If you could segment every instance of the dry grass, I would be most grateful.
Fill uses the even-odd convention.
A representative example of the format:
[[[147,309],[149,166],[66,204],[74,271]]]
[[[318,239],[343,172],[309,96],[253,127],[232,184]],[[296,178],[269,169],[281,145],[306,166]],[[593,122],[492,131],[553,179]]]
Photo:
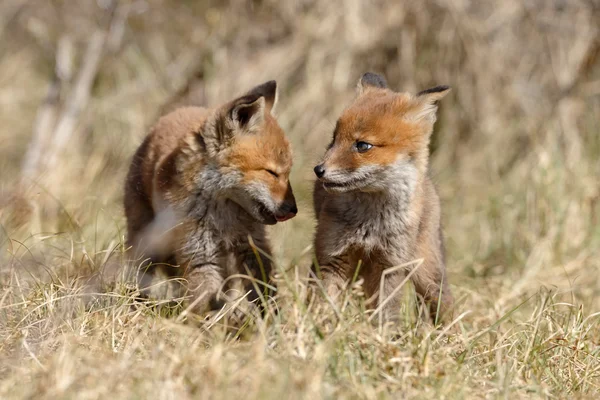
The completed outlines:
[[[122,37],[113,31],[93,82],[90,101],[76,118],[75,130],[53,166],[23,179],[23,163],[51,80],[57,51],[63,51],[74,72],[61,84],[60,105],[68,105],[90,36],[107,25],[106,13],[94,2],[5,0],[0,6],[0,369],[0,398],[379,398],[596,398],[600,393],[600,73],[600,8],[595,0],[552,1],[432,0],[401,2],[388,0],[331,2],[326,0],[284,1],[171,2],[158,0],[120,2],[129,11]],[[302,211],[297,218],[273,229],[282,290],[277,309],[265,319],[256,318],[237,336],[221,323],[161,316],[154,305],[134,302],[127,286],[81,285],[88,273],[117,271],[123,260],[122,182],[131,154],[159,112],[173,104],[201,102],[215,104],[273,77],[280,83],[279,119],[295,147],[294,183]],[[442,197],[451,284],[459,301],[455,333],[436,330],[415,317],[409,290],[400,326],[393,329],[370,323],[358,296],[350,295],[345,308],[317,312],[300,301],[314,223],[310,203],[311,169],[329,139],[336,117],[351,97],[356,78],[367,69],[384,73],[394,88],[414,90],[447,83],[455,89],[442,105],[433,145],[433,172]],[[54,150],[42,146],[42,155]]]

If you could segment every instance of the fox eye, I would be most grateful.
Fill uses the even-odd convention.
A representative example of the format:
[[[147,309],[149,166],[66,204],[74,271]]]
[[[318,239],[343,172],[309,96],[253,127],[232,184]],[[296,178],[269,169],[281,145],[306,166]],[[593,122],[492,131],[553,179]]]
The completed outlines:
[[[362,141],[358,141],[355,146],[356,146],[356,148],[359,153],[363,153],[371,149],[373,146],[372,144]]]
[[[272,170],[269,169],[265,169],[266,173],[267,172],[276,178],[280,177],[279,176],[277,173]]]

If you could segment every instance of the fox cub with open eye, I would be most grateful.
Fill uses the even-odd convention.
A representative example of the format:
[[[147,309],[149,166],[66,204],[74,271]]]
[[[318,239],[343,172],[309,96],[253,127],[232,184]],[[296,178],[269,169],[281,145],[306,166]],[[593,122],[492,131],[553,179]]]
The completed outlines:
[[[319,268],[315,271],[322,280],[328,295],[335,298],[353,276],[360,260],[359,276],[364,277],[364,290],[372,307],[380,305],[385,319],[394,319],[398,313],[398,285],[415,267],[411,279],[420,298],[428,305],[430,316],[436,321],[451,312],[453,300],[447,281],[444,256],[444,248],[440,222],[440,201],[428,174],[429,142],[436,116],[437,102],[450,91],[449,87],[440,86],[420,92],[416,95],[395,92],[389,89],[384,78],[376,74],[366,72],[359,81],[355,100],[343,113],[337,122],[332,141],[319,165],[314,168],[317,179],[314,186],[314,203],[318,224],[315,239],[315,249]],[[423,264],[419,266],[415,263],[386,275],[380,293],[380,283],[384,270],[423,258]]]
[[[284,133],[271,113],[276,103],[277,90],[275,81],[270,81],[254,88],[245,95],[215,109],[194,107],[180,108],[160,119],[135,154],[126,180],[124,204],[127,221],[127,241],[136,257],[149,258],[153,264],[166,263],[179,266],[170,272],[185,279],[191,309],[196,312],[201,313],[220,306],[217,295],[230,274],[249,274],[258,280],[268,283],[272,266],[266,256],[259,260],[252,245],[270,254],[264,227],[295,217],[297,209],[289,178],[292,162],[292,151]],[[144,277],[151,278],[151,271],[139,274],[140,286],[149,286]],[[246,286],[252,300],[259,297],[250,281]]]

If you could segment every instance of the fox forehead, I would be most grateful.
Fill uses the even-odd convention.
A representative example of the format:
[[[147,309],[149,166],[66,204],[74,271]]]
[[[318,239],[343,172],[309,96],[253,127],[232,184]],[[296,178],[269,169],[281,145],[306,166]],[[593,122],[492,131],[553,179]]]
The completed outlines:
[[[419,144],[426,131],[425,127],[420,123],[408,117],[408,113],[414,109],[415,105],[413,98],[409,94],[397,93],[382,90],[381,93],[368,93],[361,96],[350,106],[346,109],[338,120],[334,134],[334,141],[366,141],[374,145],[394,145],[399,150],[403,147],[411,148]]]
[[[277,123],[274,118],[270,117],[265,120],[264,127],[258,133],[239,136],[232,144],[229,161],[242,170],[271,169],[278,173],[287,173],[291,170],[292,164],[292,154],[291,147],[282,130]]]

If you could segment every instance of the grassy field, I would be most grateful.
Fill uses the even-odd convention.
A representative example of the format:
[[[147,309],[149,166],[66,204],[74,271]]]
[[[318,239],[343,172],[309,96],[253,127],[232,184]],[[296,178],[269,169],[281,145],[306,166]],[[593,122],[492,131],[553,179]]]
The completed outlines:
[[[112,2],[3,0],[0,9],[0,399],[207,398],[378,398],[598,398],[600,394],[600,47],[600,8],[594,0],[471,1],[425,0],[418,2],[386,0],[333,2],[324,0],[200,1],[143,0]],[[132,154],[157,116],[179,104],[218,104],[270,78],[279,81],[278,119],[294,145],[293,183],[301,212],[296,218],[271,229],[281,288],[276,309],[264,319],[256,318],[238,335],[216,318],[207,322],[180,315],[162,316],[153,303],[134,302],[131,288],[111,281],[124,262],[123,180]],[[413,294],[407,289],[401,324],[382,327],[360,308],[360,286],[354,285],[343,308],[319,310],[302,302],[314,225],[311,203],[312,168],[330,139],[337,116],[352,97],[356,80],[365,71],[383,72],[393,89],[415,91],[442,83],[454,89],[442,102],[432,145],[432,172],[442,199],[450,284],[458,301],[452,329],[436,329],[415,316]]]

